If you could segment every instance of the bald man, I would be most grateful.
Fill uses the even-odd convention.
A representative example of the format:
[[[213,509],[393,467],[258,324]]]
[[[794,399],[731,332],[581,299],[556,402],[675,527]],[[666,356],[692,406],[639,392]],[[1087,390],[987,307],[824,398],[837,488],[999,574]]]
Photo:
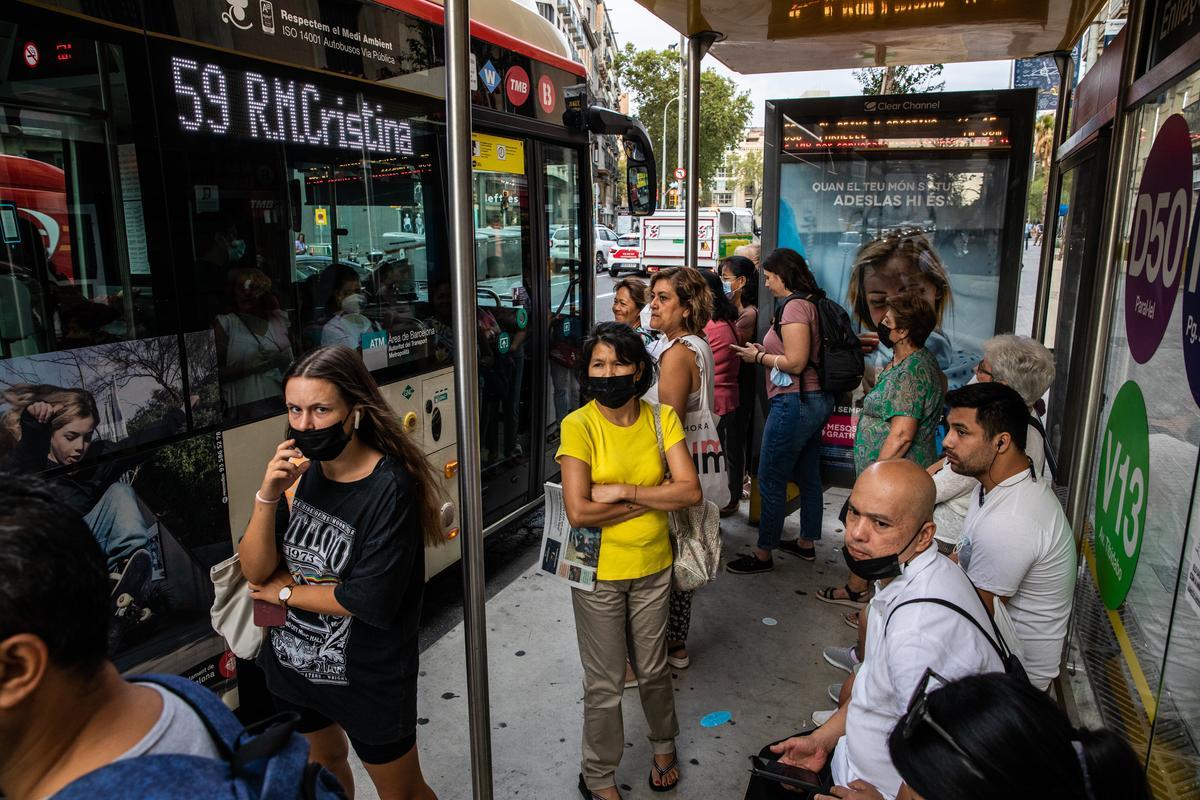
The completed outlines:
[[[887,739],[929,669],[947,681],[978,673],[1004,670],[991,638],[992,625],[971,583],[958,565],[938,553],[933,543],[936,488],[928,473],[913,461],[899,459],[876,462],[859,476],[849,498],[843,554],[852,573],[875,582],[875,594],[868,606],[867,643],[864,660],[853,683],[850,700],[814,732],[783,741],[771,748],[784,762],[818,772],[830,765],[834,783],[843,787],[862,781],[873,785],[888,800],[897,796],[902,780],[889,759]],[[936,688],[940,682],[934,677],[928,688]],[[938,602],[952,603],[961,613]]]

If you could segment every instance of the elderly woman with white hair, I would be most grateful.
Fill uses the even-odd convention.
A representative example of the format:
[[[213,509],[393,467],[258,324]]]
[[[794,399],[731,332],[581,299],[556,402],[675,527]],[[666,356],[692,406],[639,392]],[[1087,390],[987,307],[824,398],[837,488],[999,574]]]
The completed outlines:
[[[1026,451],[1037,473],[1042,474],[1045,461],[1045,444],[1042,432],[1032,421],[1037,419],[1034,407],[1052,384],[1055,373],[1054,357],[1044,345],[1030,337],[1005,334],[996,336],[984,342],[982,359],[976,367],[973,382],[995,381],[1008,385],[1019,393],[1030,410],[1031,422],[1028,428]],[[959,474],[950,469],[943,458],[929,467],[937,489],[934,519],[937,526],[935,538],[941,551],[948,554],[959,542],[970,495],[979,485],[977,479]]]

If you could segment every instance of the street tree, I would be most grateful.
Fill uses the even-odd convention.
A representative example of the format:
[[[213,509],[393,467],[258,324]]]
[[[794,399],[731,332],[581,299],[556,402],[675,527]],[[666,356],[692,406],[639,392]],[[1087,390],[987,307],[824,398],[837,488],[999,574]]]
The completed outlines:
[[[616,66],[621,83],[629,92],[636,109],[635,115],[645,126],[658,156],[659,169],[670,180],[676,167],[680,166],[677,157],[677,130],[679,107],[686,112],[686,98],[672,102],[678,93],[680,62],[678,54],[672,50],[637,50],[629,43],[618,56]],[[752,103],[748,92],[739,92],[734,82],[710,69],[704,69],[701,76],[700,109],[700,180],[705,194],[709,193],[712,180],[726,153],[740,142],[751,115]],[[663,147],[663,130],[664,108],[671,103],[666,115],[666,147]]]
[[[760,215],[761,197],[763,189],[763,151],[755,149],[751,149],[741,153],[736,152],[730,155],[729,163],[732,175],[737,185],[746,197],[753,200],[751,208],[756,217]]]
[[[940,80],[943,69],[943,64],[930,64],[928,65],[905,65],[858,69],[853,71],[853,77],[860,83],[863,95],[898,94],[906,94],[942,91],[945,86],[945,80]]]

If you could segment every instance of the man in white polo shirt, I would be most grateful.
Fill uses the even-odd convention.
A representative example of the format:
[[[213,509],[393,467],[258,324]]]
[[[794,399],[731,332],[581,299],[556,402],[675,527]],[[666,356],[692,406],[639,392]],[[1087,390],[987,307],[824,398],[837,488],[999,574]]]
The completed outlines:
[[[1024,651],[1022,661],[1032,685],[1045,690],[1057,675],[1071,609],[1077,569],[1075,542],[1061,505],[1048,481],[1037,475],[1025,450],[1029,411],[1017,391],[995,382],[964,386],[947,394],[949,429],[943,445],[948,464],[956,472],[976,478],[982,486],[971,496],[957,557],[990,609],[998,597],[1004,604]]]
[[[890,761],[887,740],[927,668],[950,680],[1003,669],[984,607],[961,569],[933,547],[935,486],[929,475],[911,460],[900,459],[876,462],[859,476],[848,502],[844,555],[851,572],[875,583],[875,593],[867,608],[868,621],[865,658],[854,680],[850,699],[830,720],[809,735],[793,737],[771,748],[783,762],[818,772],[831,760],[833,782],[844,787],[857,779],[871,784],[888,800],[897,796],[902,780]],[[930,599],[952,603],[963,612],[937,604]]]

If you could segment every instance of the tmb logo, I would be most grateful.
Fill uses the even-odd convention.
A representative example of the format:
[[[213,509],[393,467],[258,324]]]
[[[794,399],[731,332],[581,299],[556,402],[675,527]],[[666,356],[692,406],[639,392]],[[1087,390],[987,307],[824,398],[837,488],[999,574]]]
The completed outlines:
[[[527,101],[530,93],[530,80],[526,71],[521,66],[513,66],[507,72],[505,78],[505,90],[507,98],[512,105],[519,107]]]

